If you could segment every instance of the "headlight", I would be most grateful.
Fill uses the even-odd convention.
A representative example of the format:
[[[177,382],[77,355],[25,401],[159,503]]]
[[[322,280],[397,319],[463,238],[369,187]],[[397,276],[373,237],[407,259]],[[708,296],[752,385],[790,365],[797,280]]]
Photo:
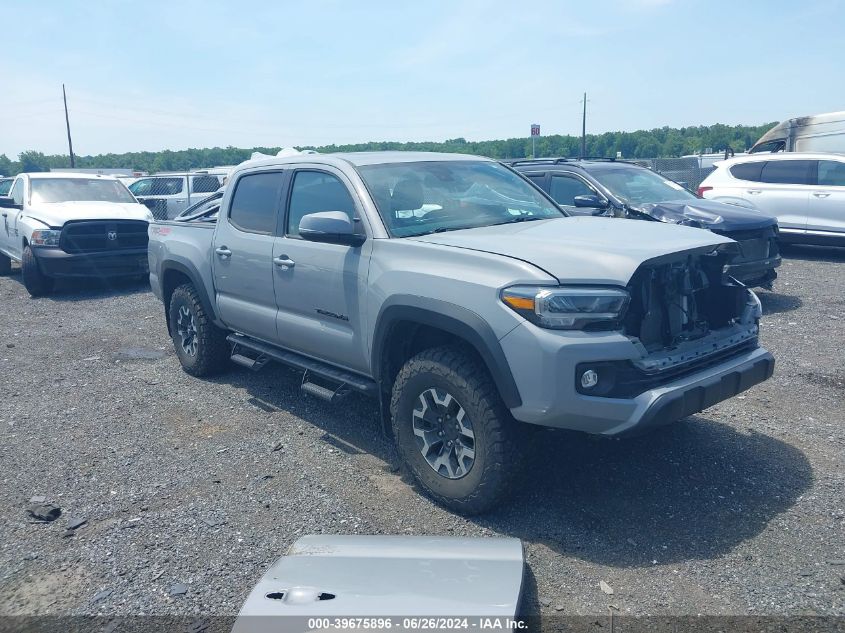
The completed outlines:
[[[518,286],[505,289],[501,294],[501,300],[512,309],[533,323],[542,327],[556,329],[583,329],[592,324],[614,324],[620,321],[629,300],[629,294],[623,289],[590,287],[534,287]]]
[[[34,246],[58,247],[61,234],[61,230],[34,230],[31,236],[30,244]]]

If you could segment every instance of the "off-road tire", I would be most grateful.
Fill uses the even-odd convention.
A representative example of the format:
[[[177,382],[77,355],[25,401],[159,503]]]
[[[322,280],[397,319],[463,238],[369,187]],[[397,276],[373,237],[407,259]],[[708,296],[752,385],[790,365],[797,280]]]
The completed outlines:
[[[54,289],[54,279],[43,274],[37,260],[29,246],[25,246],[22,254],[21,265],[22,280],[25,287],[32,297],[37,297],[47,294]]]
[[[486,368],[469,352],[448,346],[425,350],[409,360],[400,371],[393,386],[390,409],[394,438],[405,466],[421,489],[439,503],[463,515],[479,514],[493,509],[508,498],[519,466],[520,446],[515,422],[502,401]],[[425,459],[417,445],[413,428],[413,412],[421,394],[431,388],[446,391],[454,397],[470,419],[475,439],[475,460],[465,475],[457,479],[450,479],[436,472]]]
[[[0,254],[0,276],[10,275],[11,271],[11,259],[7,256],[1,253]]]
[[[192,284],[185,284],[176,288],[171,296],[168,312],[171,334],[177,356],[185,372],[193,376],[199,377],[213,375],[224,371],[230,366],[230,346],[226,340],[227,332],[214,324],[204,308],[197,291]],[[181,336],[178,330],[179,312],[184,308],[192,315],[195,330],[196,346],[195,354],[191,355],[184,349]]]

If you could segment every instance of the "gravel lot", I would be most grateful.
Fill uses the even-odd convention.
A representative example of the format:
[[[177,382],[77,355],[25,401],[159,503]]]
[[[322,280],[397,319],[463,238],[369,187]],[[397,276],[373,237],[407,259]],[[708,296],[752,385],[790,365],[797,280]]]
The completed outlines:
[[[524,540],[529,567],[528,608],[545,613],[606,614],[609,603],[625,614],[804,614],[845,615],[845,249],[794,247],[787,252],[774,292],[761,292],[765,312],[763,342],[779,360],[773,380],[650,437],[621,441],[599,440],[567,433],[541,432],[532,449],[532,465],[514,502],[496,513],[470,520],[455,516],[414,493],[396,470],[392,446],[381,437],[374,405],[356,397],[334,406],[300,396],[298,373],[274,366],[256,375],[240,368],[213,380],[195,380],[181,371],[167,336],[160,305],[142,285],[62,284],[54,296],[31,301],[17,271],[0,281],[0,464],[0,614],[234,614],[263,571],[300,535],[311,533],[506,535]],[[49,524],[32,523],[24,510],[35,494],[62,506],[63,517]],[[79,517],[88,521],[71,536],[64,536],[67,520]],[[176,582],[187,586],[184,596],[168,595]],[[614,589],[612,597],[599,590],[602,579]]]

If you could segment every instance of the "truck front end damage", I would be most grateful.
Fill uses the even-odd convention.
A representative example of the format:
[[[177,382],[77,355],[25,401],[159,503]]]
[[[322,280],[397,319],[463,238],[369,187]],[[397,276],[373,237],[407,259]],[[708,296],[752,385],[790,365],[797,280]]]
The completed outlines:
[[[516,418],[526,422],[610,435],[634,433],[686,417],[731,397],[772,376],[774,358],[758,344],[761,306],[756,294],[723,272],[737,250],[734,244],[672,254],[644,262],[626,285],[631,298],[618,331],[571,334],[552,332],[522,326],[503,339],[509,349],[528,346],[545,356],[543,364],[556,369],[556,385],[545,385],[555,393],[545,396],[525,382],[519,385],[524,404],[513,412]]]

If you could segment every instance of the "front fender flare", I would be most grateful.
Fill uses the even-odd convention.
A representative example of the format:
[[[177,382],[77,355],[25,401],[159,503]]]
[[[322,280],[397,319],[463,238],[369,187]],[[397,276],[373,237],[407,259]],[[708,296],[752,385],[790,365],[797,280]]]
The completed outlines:
[[[467,308],[447,302],[410,295],[399,295],[391,298],[383,304],[377,317],[371,357],[371,365],[374,377],[379,383],[385,341],[392,325],[401,321],[407,321],[440,329],[464,340],[477,352],[487,368],[505,405],[511,409],[520,406],[522,402],[517,386],[504,353],[498,339],[489,324],[480,316]]]

